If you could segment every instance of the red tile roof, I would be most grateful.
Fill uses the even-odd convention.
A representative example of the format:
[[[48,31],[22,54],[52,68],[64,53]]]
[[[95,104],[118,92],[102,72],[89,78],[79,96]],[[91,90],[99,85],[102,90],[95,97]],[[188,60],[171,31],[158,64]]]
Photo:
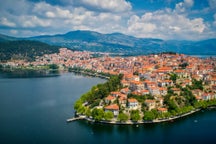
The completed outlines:
[[[110,110],[119,110],[119,106],[116,104],[111,104],[113,105],[109,105],[105,107],[105,109]]]

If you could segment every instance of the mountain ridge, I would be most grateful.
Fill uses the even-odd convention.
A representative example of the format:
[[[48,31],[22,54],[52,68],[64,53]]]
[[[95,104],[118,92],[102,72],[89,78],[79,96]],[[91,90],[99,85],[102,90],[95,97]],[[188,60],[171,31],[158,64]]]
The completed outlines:
[[[64,34],[48,35],[44,35],[25,38],[17,38],[17,40],[21,39],[30,40],[34,40],[47,43],[53,45],[59,45],[63,47],[66,47],[74,49],[91,51],[96,52],[100,52],[119,53],[136,55],[137,54],[143,54],[156,53],[172,51],[173,52],[188,54],[199,54],[212,55],[216,55],[216,38],[197,41],[181,40],[165,40],[154,38],[139,38],[119,33],[103,34],[98,32],[77,30],[78,31],[71,31]],[[7,39],[14,40],[14,37],[9,37],[5,35],[5,38],[0,34],[0,41]]]

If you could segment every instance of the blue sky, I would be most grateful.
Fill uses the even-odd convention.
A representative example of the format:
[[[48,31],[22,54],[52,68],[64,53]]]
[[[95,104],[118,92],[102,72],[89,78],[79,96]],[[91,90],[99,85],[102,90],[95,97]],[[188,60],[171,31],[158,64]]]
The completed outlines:
[[[45,35],[61,34],[75,30],[87,30],[96,31],[102,33],[111,33],[118,32],[136,37],[149,38],[171,39],[192,40],[199,40],[203,39],[216,38],[216,0],[0,0],[0,33],[12,36],[21,37],[26,37],[40,35]]]

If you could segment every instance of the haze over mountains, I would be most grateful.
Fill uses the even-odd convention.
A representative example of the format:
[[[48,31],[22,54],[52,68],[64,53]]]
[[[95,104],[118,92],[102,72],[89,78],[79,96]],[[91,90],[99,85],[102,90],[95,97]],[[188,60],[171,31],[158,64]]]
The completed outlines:
[[[72,31],[65,34],[49,35],[40,36],[25,38],[16,38],[3,35],[0,35],[0,41],[13,40],[34,40],[47,43],[53,45],[59,45],[63,47],[67,47],[72,49],[83,50],[98,52],[106,52],[130,55],[147,54],[151,53],[166,52],[172,51],[173,52],[188,54],[193,55],[216,55],[216,39],[210,39],[199,41],[192,41],[180,40],[182,41],[174,40],[166,40],[150,38],[138,38],[131,36],[126,35],[119,33],[106,34],[102,34],[97,32],[89,31],[83,31],[77,30],[79,31]]]

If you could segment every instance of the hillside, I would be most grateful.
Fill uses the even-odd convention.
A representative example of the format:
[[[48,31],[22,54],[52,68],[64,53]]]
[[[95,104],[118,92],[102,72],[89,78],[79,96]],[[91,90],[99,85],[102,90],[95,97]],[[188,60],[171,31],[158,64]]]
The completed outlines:
[[[79,31],[72,31],[65,34],[50,35],[46,35],[26,38],[17,38],[4,35],[0,34],[0,42],[6,41],[21,40],[30,40],[43,42],[52,45],[57,45],[70,48],[74,50],[84,50],[96,52],[106,52],[118,54],[131,55],[140,55],[152,53],[168,52],[172,51],[173,52],[182,53],[192,55],[216,55],[216,39],[210,39],[199,41],[174,40],[166,40],[150,38],[138,38],[131,36],[126,35],[119,33],[106,34],[102,34],[97,32],[89,31],[83,31],[77,30]]]
[[[72,31],[65,34],[51,35],[32,37],[26,39],[31,40],[35,40],[47,43],[54,45],[60,45],[65,47],[74,48],[81,50],[94,51],[106,52],[115,53],[129,54],[130,55],[145,54],[163,52],[171,51],[180,53],[191,54],[191,55],[195,54],[216,55],[216,39],[212,39],[200,41],[193,41],[165,40],[150,38],[138,38],[131,36],[126,35],[119,33],[106,34],[102,34],[97,32],[89,31],[83,31],[77,30],[79,31]]]
[[[18,40],[20,41],[0,41],[0,61],[3,61],[13,59],[18,59],[35,60],[33,59],[37,56],[41,56],[44,54],[56,53],[59,51],[59,47],[57,46],[52,46],[45,43],[40,42],[36,41],[22,40]]]

